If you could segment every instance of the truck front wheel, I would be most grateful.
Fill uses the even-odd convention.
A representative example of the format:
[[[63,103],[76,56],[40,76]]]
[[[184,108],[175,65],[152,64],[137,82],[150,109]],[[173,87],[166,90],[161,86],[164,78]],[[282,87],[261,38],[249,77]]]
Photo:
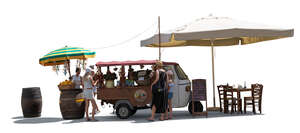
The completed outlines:
[[[195,101],[194,104],[194,112],[203,112],[203,106],[200,101]],[[191,115],[192,113],[192,101],[189,103],[188,110],[190,113]]]
[[[117,117],[121,119],[125,119],[129,118],[129,117],[132,113],[132,112],[128,104],[124,103],[119,104],[116,108],[116,111]]]

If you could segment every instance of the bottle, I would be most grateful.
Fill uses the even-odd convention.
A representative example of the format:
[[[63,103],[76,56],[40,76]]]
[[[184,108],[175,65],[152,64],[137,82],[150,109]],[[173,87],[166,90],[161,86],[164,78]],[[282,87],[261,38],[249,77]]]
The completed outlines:
[[[246,81],[244,81],[244,88],[246,88]]]

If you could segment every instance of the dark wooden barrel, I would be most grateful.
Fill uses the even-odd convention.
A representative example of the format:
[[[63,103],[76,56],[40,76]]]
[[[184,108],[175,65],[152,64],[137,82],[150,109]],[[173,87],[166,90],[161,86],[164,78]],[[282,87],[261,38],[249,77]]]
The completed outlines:
[[[22,105],[23,116],[27,118],[32,117],[39,117],[41,116],[42,106],[42,99],[41,92],[39,87],[32,87],[28,88],[23,88],[22,90],[21,107]]]
[[[60,108],[63,119],[79,119],[84,117],[85,109],[85,103],[83,99],[82,89],[69,89],[67,90],[61,90],[60,101]]]

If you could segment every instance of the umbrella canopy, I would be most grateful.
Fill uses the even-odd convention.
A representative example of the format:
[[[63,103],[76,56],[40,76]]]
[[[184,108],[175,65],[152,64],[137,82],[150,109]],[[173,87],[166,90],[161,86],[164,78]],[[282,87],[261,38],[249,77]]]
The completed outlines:
[[[272,40],[277,39],[288,37],[292,37],[294,30],[292,29],[283,29],[266,25],[246,22],[244,21],[240,21],[226,17],[214,17],[210,16],[210,17],[198,19],[190,23],[183,26],[167,32],[161,34],[161,42],[160,46],[163,47],[191,46],[211,46],[211,40],[214,40],[213,46],[228,46],[241,44],[241,45],[254,43],[262,41]],[[147,39],[141,41],[141,46],[154,47],[159,47],[158,40],[158,35],[155,35]]]
[[[84,59],[91,58],[95,57],[95,52],[93,52],[93,51],[78,47],[66,47],[68,46],[61,48],[53,51],[47,54],[41,58],[39,59],[39,63],[44,66],[48,66],[64,64],[67,61],[71,59]]]
[[[215,108],[215,83],[214,60],[214,46],[223,46],[242,45],[254,43],[264,41],[277,39],[289,37],[292,37],[294,33],[294,29],[285,29],[254,23],[250,23],[248,22],[235,20],[227,17],[216,17],[208,16],[210,17],[198,19],[190,23],[183,26],[159,35],[155,35],[147,39],[141,41],[141,46],[152,47],[167,47],[190,46],[211,46],[212,62],[212,67],[213,89],[213,103]]]

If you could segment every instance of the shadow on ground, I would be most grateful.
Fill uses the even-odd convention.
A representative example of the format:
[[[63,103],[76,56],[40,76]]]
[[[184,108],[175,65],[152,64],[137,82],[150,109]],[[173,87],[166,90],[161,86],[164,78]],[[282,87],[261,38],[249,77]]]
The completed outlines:
[[[95,119],[97,119],[99,123],[104,122],[119,122],[121,121],[135,123],[149,123],[151,122],[146,119],[150,116],[151,113],[150,110],[146,109],[148,110],[140,110],[134,115],[127,119],[120,119],[114,114],[109,115],[105,116],[96,116]],[[230,114],[225,114],[221,112],[210,112],[208,113],[208,117],[206,118],[206,116],[193,116],[187,111],[174,111],[173,114],[173,119],[171,119],[172,121],[175,120],[192,119],[208,119],[212,118],[229,117],[234,117],[251,116],[255,116],[252,112],[248,112],[245,114],[236,113]],[[67,122],[63,122],[63,124],[68,124],[77,123],[86,122],[85,119],[80,119],[78,120],[72,120]],[[155,121],[159,121],[158,118],[159,118],[159,114],[158,114]],[[261,114],[255,114],[258,115],[263,115]],[[170,121],[169,119],[168,121]]]
[[[117,118],[115,114],[106,115],[101,117],[101,113],[94,117],[99,121],[94,121],[98,123],[105,122],[119,122],[124,121],[122,122],[141,123],[148,123],[150,122],[146,119],[150,116],[151,113],[149,109],[145,109],[147,110],[140,110],[134,115],[127,119],[121,119]],[[236,113],[230,114],[225,114],[221,112],[210,112],[208,113],[208,117],[204,116],[194,116],[190,115],[188,111],[174,111],[173,113],[173,117],[172,121],[174,120],[193,119],[208,119],[212,118],[229,117],[236,117],[253,116],[260,115],[262,114],[258,114],[254,115],[252,112],[248,112],[245,114]],[[58,122],[62,121],[63,124],[69,124],[87,122],[85,119],[65,120],[61,119],[63,118],[47,117],[27,118],[19,117],[15,117],[11,119],[17,119],[13,122],[19,124],[31,124],[50,123]],[[156,116],[156,121],[158,121],[159,115]]]
[[[20,116],[18,117],[14,117],[11,119],[15,119],[14,123],[21,124],[37,124],[48,123],[52,123],[62,121],[64,120],[62,118],[48,117],[42,117],[26,118],[22,117],[24,116]]]

